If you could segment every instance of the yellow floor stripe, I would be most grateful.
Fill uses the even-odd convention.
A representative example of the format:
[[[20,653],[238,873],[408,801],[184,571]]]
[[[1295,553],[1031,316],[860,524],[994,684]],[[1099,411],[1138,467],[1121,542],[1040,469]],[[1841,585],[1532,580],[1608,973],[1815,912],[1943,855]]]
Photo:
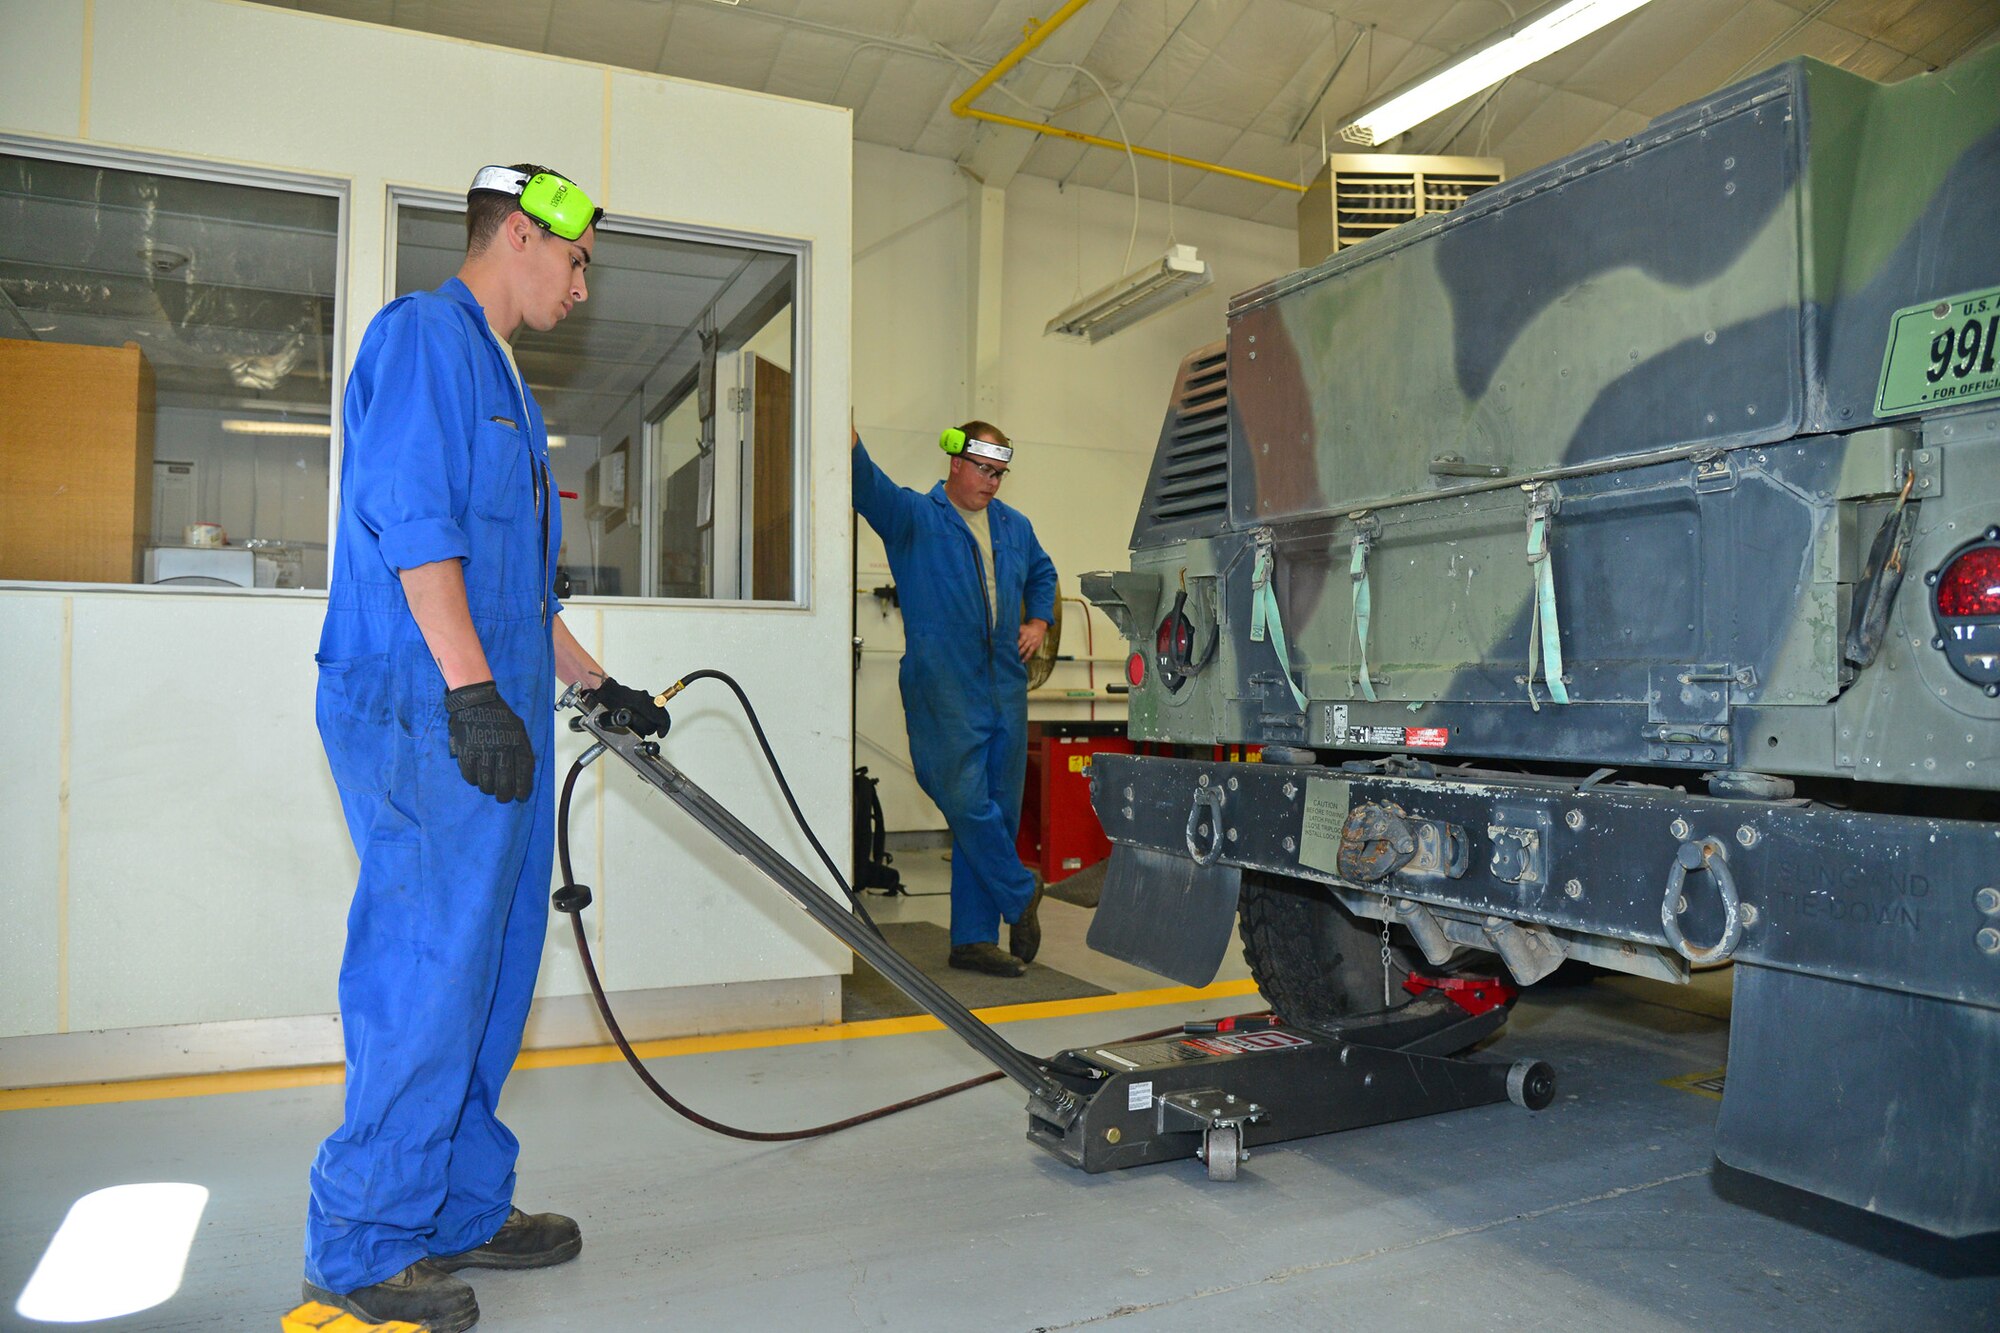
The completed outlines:
[[[343,1081],[343,1066],[327,1064],[285,1068],[0,1090],[0,1112],[167,1099],[337,1084]],[[837,1024],[661,1039],[634,1043],[635,1052],[648,1059],[874,1038],[944,1030],[939,1020],[926,1014],[906,1017]],[[1072,999],[991,1007],[973,1011],[984,1021],[994,1025],[1256,995],[1255,982],[1245,979],[1197,987],[1171,987]],[[595,1045],[526,1051],[517,1060],[515,1069],[547,1069],[616,1062],[623,1058],[614,1045]]]

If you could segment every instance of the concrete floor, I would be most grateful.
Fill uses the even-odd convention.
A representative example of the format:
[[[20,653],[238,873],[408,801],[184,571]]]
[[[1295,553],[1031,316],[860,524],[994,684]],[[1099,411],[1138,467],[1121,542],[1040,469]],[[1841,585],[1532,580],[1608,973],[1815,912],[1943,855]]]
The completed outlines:
[[[1625,1329],[1968,1329],[2000,1327],[2000,1241],[1947,1243],[1720,1168],[1709,1147],[1717,1102],[1662,1083],[1724,1064],[1727,1027],[1715,1018],[1602,984],[1539,993],[1519,1006],[1493,1057],[1544,1057],[1558,1068],[1558,1102],[1535,1116],[1505,1105],[1259,1149],[1233,1185],[1210,1184],[1193,1161],[1091,1177],[1075,1172],[1025,1144],[1021,1094],[1003,1083],[822,1141],[769,1147],[713,1137],[673,1117],[613,1063],[516,1073],[505,1110],[523,1142],[519,1200],[576,1214],[587,1239],[577,1262],[537,1274],[473,1274],[489,1329],[1065,1329],[1106,1324],[1121,1330],[1544,1328],[1556,1323]],[[95,1326],[116,1329],[269,1328],[296,1294],[305,1171],[317,1142],[338,1120],[339,1088],[325,1087],[0,1114],[0,1327],[24,1327],[13,1302],[72,1200],[94,1188],[135,1181],[190,1180],[212,1191],[177,1295],[151,1311]],[[830,1118],[979,1072],[977,1061],[949,1035],[924,1033],[663,1059],[653,1069],[691,1104],[736,1123],[777,1128]],[[1017,1045],[1038,1053],[1255,1005],[1238,1001],[1046,1019],[1005,1028]],[[1088,912],[1049,902],[1045,957],[1061,969],[1116,989],[1158,986],[1159,978],[1088,956],[1080,943]],[[916,888],[941,887],[941,858],[911,853],[898,861]],[[878,917],[943,916],[943,897],[878,905]]]

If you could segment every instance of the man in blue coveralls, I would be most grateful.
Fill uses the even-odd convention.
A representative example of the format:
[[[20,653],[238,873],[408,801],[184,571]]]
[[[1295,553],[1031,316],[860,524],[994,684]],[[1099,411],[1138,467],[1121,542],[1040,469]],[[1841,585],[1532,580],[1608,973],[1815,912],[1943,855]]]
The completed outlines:
[[[1039,885],[1015,851],[1026,764],[1026,662],[1041,646],[1055,613],[1057,573],[1025,516],[995,498],[1014,456],[1006,436],[988,422],[974,421],[944,432],[939,443],[950,457],[946,478],[924,493],[897,486],[874,464],[856,433],[852,442],[853,505],[884,542],[904,619],[906,646],[899,673],[915,777],[946,818],[952,836],[950,966],[1006,977],[1019,977],[1040,948]],[[997,947],[1001,920],[1012,923],[1007,951]]]
[[[554,678],[587,684],[610,706],[633,709],[639,732],[665,729],[649,694],[611,681],[565,626],[553,593],[553,555],[562,541],[543,418],[507,346],[518,329],[552,330],[583,299],[600,210],[567,178],[529,164],[481,169],[467,195],[467,259],[440,289],[395,299],[369,325],[346,388],[337,555],[319,653],[318,724],[360,864],[338,989],[347,1059],[344,1124],[323,1143],[311,1170],[303,1295],[375,1322],[401,1320],[461,1331],[479,1318],[472,1288],[451,1273],[466,1267],[527,1268],[561,1263],[581,1251],[580,1231],[572,1219],[513,1208],[517,1139],[495,1116],[502,1084],[518,1052],[544,943],[553,844],[552,763]]]

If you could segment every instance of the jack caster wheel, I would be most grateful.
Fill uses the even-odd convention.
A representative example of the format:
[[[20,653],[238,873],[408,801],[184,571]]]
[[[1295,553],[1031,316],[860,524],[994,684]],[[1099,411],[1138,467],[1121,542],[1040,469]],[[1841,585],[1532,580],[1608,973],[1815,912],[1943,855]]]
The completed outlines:
[[[1233,1125],[1209,1129],[1204,1135],[1201,1155],[1206,1164],[1208,1180],[1217,1181],[1234,1181],[1237,1177],[1239,1164],[1246,1155],[1241,1148],[1241,1130]]]
[[[1538,1111],[1550,1105],[1554,1097],[1555,1077],[1552,1067],[1543,1061],[1519,1061],[1512,1066],[1507,1076],[1507,1093],[1510,1101],[1526,1109]]]

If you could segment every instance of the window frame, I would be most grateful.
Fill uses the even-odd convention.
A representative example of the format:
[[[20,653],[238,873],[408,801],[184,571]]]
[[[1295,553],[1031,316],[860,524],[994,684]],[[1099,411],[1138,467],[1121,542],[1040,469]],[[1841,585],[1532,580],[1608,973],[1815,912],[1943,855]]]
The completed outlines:
[[[330,364],[335,367],[328,405],[327,570],[330,584],[336,543],[341,437],[341,403],[345,392],[354,178],[333,173],[306,172],[196,155],[181,155],[52,138],[0,132],[0,153],[99,168],[330,197],[336,204],[333,332]],[[154,595],[242,596],[288,598],[326,598],[328,587],[280,588],[0,579],[0,590],[139,593]]]
[[[814,244],[810,238],[669,221],[632,213],[607,211],[597,223],[597,231],[738,249],[750,249],[789,257],[793,265],[792,329],[793,513],[793,598],[789,600],[644,596],[636,594],[584,594],[565,599],[564,605],[601,607],[640,606],[793,612],[813,610],[811,542],[812,529],[809,432],[812,259]],[[382,305],[395,298],[399,243],[398,218],[403,207],[463,213],[465,194],[391,182],[386,190]],[[661,479],[653,476],[652,451],[646,450],[647,465],[638,483],[653,506]],[[642,540],[642,575],[657,557],[655,535]],[[337,500],[340,459],[337,453],[332,461]],[[641,430],[648,438],[656,422],[647,416]]]

